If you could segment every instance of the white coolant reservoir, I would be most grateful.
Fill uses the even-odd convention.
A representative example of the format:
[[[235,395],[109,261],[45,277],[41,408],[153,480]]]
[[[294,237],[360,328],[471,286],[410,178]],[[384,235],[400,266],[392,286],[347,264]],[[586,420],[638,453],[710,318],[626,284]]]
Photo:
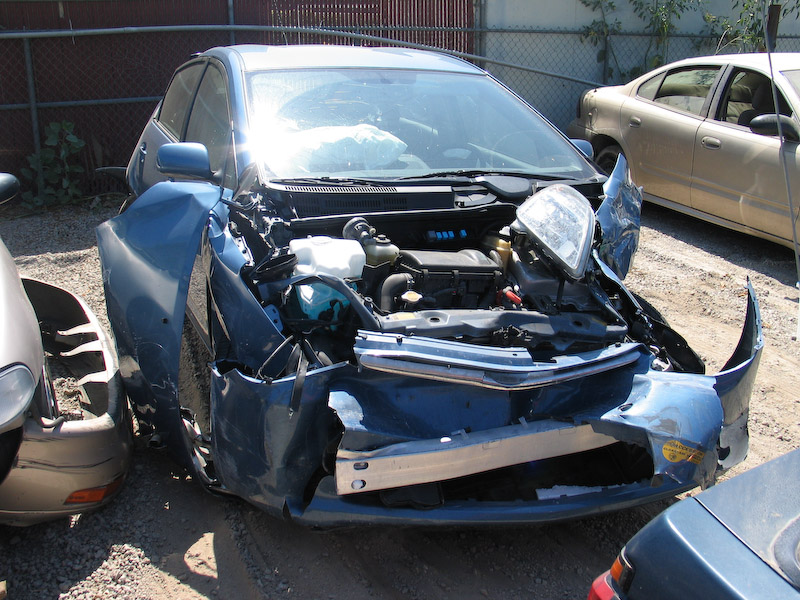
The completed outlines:
[[[313,236],[311,237],[291,240],[289,244],[290,252],[297,256],[298,262],[294,271],[294,275],[323,273],[343,278],[360,278],[366,261],[366,254],[360,243],[356,240],[333,238],[326,236]],[[301,311],[310,319],[319,319],[321,314],[327,320],[333,320],[337,318],[341,309],[350,304],[345,295],[320,282],[297,286],[297,296]],[[327,310],[333,310],[332,314],[327,314]]]

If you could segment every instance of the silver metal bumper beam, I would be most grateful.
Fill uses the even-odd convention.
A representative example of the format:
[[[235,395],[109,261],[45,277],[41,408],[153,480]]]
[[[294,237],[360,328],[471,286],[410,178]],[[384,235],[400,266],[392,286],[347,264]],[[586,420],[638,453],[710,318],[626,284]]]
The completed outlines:
[[[555,356],[551,361],[535,362],[525,348],[497,348],[422,337],[364,331],[359,331],[354,349],[360,367],[388,373],[500,390],[519,390],[536,388],[616,369],[636,362],[642,355],[642,345],[637,343],[620,343],[598,350],[569,355]]]
[[[369,451],[357,451],[340,448],[337,453],[335,476],[337,494],[342,495],[448,480],[504,467],[595,449],[616,443],[616,438],[594,432],[590,425],[574,425],[552,420],[527,422],[522,420],[518,424],[477,432],[467,433],[463,430],[442,438],[399,443]]]

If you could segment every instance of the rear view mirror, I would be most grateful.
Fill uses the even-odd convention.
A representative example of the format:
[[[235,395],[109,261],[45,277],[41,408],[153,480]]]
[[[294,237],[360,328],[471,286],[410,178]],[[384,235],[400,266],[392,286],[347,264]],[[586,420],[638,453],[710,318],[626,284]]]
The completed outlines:
[[[215,181],[215,177],[211,170],[207,148],[203,144],[195,142],[184,142],[180,143],[168,143],[158,148],[157,157],[157,168],[163,174],[171,177],[183,179],[197,179],[209,181]]]
[[[571,143],[583,154],[590,160],[594,158],[594,151],[591,142],[581,139],[570,139]]]
[[[773,113],[756,116],[750,122],[749,126],[752,132],[762,135],[773,136],[779,136],[778,121],[780,118],[780,124],[784,137],[790,141],[800,141],[800,133],[795,123],[790,117],[783,115],[778,116]]]

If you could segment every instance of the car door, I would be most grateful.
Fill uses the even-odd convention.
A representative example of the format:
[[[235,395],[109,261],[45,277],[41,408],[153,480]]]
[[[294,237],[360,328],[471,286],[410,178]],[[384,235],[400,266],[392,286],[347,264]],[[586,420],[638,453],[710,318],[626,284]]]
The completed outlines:
[[[180,141],[185,131],[186,121],[202,75],[206,66],[206,60],[190,62],[175,73],[167,88],[163,99],[156,109],[141,136],[128,165],[126,174],[131,191],[137,196],[156,183],[165,179],[156,166],[157,149],[164,144]]]
[[[780,154],[781,145],[780,138],[756,134],[746,124],[756,115],[774,111],[769,77],[756,71],[738,68],[733,70],[711,116],[698,129],[694,147],[694,162],[691,192],[692,207],[714,218],[722,219],[743,228],[790,240],[792,236],[787,192]],[[797,142],[785,141],[785,148],[792,190],[800,190],[800,161]],[[792,117],[792,112],[779,89],[780,112]]]
[[[655,76],[642,84],[634,96],[630,97],[623,103],[620,113],[620,127],[626,154],[630,161],[635,181],[642,186],[647,199],[666,204],[675,203],[688,207],[690,203],[690,193],[692,166],[692,154],[696,133],[707,111],[720,67],[703,65],[678,68]]]

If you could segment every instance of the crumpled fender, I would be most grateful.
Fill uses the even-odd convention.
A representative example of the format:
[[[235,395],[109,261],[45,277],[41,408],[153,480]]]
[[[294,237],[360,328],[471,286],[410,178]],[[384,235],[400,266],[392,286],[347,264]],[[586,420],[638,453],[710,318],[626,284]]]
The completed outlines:
[[[713,484],[718,467],[727,468],[743,460],[748,450],[747,418],[750,398],[763,344],[759,307],[752,286],[748,281],[747,315],[740,340],[731,358],[720,373],[712,375],[649,372],[646,376],[636,375],[628,402],[608,412],[594,425],[596,430],[617,435],[618,439],[630,439],[633,431],[646,436],[654,463],[654,486],[665,477],[678,481],[692,480],[704,487]]]
[[[596,217],[602,232],[599,254],[604,263],[610,267],[620,279],[624,279],[631,266],[634,255],[638,247],[642,201],[642,191],[632,183],[627,162],[624,156],[620,155],[613,171],[604,185],[605,198],[596,212]]]
[[[96,231],[108,312],[120,358],[120,371],[138,416],[164,435],[173,435],[181,425],[177,396],[180,344],[190,276],[201,237],[211,209],[221,200],[220,188],[205,182],[161,182],[146,191],[121,214],[100,225]]]

